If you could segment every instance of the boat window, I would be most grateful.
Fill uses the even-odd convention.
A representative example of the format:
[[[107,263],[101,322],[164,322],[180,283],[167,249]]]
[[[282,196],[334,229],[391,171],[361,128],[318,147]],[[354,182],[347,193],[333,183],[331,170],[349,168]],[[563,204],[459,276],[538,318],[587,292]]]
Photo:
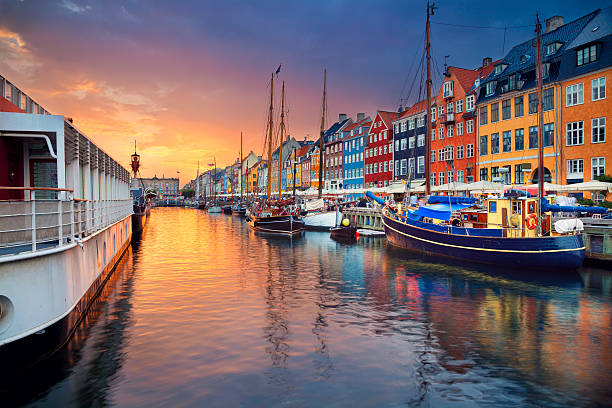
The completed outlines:
[[[494,213],[496,212],[497,204],[497,202],[495,201],[490,201],[489,204],[489,212]]]
[[[528,205],[528,213],[530,214],[535,212],[535,202],[529,202]]]
[[[512,201],[512,213],[515,214],[521,214],[522,210],[521,205],[521,203],[517,201]]]

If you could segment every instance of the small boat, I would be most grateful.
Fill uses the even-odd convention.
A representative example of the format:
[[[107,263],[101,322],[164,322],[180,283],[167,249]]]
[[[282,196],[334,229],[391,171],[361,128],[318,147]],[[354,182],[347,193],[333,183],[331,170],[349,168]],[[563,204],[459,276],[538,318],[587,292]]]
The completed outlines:
[[[222,210],[225,215],[226,214],[231,215],[232,213],[232,206],[230,205],[226,205],[222,207]]]
[[[350,240],[357,240],[357,228],[353,226],[338,226],[330,229],[330,237],[333,239],[337,239],[345,241]]]
[[[196,204],[196,208],[202,210],[206,210],[206,202],[201,201]]]
[[[222,213],[223,211],[221,207],[216,205],[214,205],[209,208],[208,207],[208,212],[211,213]]]
[[[246,214],[246,212],[247,208],[245,204],[238,204],[236,205],[231,207],[231,213],[234,215],[243,216],[243,218]]]

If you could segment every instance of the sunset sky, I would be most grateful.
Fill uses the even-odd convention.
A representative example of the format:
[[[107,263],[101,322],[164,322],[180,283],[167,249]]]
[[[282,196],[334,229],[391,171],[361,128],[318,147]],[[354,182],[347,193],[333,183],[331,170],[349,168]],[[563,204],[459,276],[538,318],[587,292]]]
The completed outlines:
[[[282,63],[279,81],[287,81],[287,128],[292,137],[316,139],[320,122],[323,67],[328,69],[328,124],[332,123],[342,111],[354,117],[357,112],[372,114],[377,109],[396,110],[404,97],[414,102],[420,87],[412,84],[424,44],[425,0],[365,1],[352,0],[262,1],[45,0],[0,0],[0,73],[52,113],[66,115],[98,145],[127,167],[135,138],[138,142],[143,176],[175,176],[179,170],[181,186],[195,176],[198,159],[202,168],[215,157],[220,168],[239,156],[240,132],[244,132],[244,151],[263,152],[270,74]],[[499,58],[514,45],[532,35],[536,11],[544,18],[561,14],[567,22],[606,5],[610,1],[462,1],[440,0],[432,22],[432,46],[435,78],[439,78],[447,55],[449,65],[471,68],[480,65],[483,57]],[[504,30],[490,27],[523,26]]]

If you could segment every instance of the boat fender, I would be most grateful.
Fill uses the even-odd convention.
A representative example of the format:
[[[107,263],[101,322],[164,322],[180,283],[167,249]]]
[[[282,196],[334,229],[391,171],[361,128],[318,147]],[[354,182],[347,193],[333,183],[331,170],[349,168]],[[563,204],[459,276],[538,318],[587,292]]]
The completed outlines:
[[[534,213],[530,214],[525,218],[525,219],[528,229],[532,230],[536,228],[538,224],[538,219],[536,214]]]
[[[346,218],[342,220],[342,225],[346,227],[348,227],[350,223],[350,221]]]

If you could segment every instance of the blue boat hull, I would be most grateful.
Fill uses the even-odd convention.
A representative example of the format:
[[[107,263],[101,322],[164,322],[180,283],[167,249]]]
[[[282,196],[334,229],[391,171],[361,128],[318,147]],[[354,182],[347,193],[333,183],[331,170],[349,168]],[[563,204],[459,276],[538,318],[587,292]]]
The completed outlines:
[[[386,236],[389,242],[395,246],[426,254],[453,258],[473,262],[495,265],[506,268],[537,268],[570,270],[579,268],[583,262],[586,253],[581,234],[573,235],[530,238],[513,238],[459,235],[430,230],[409,219],[405,223],[390,217],[384,210],[383,215],[383,223]]]

